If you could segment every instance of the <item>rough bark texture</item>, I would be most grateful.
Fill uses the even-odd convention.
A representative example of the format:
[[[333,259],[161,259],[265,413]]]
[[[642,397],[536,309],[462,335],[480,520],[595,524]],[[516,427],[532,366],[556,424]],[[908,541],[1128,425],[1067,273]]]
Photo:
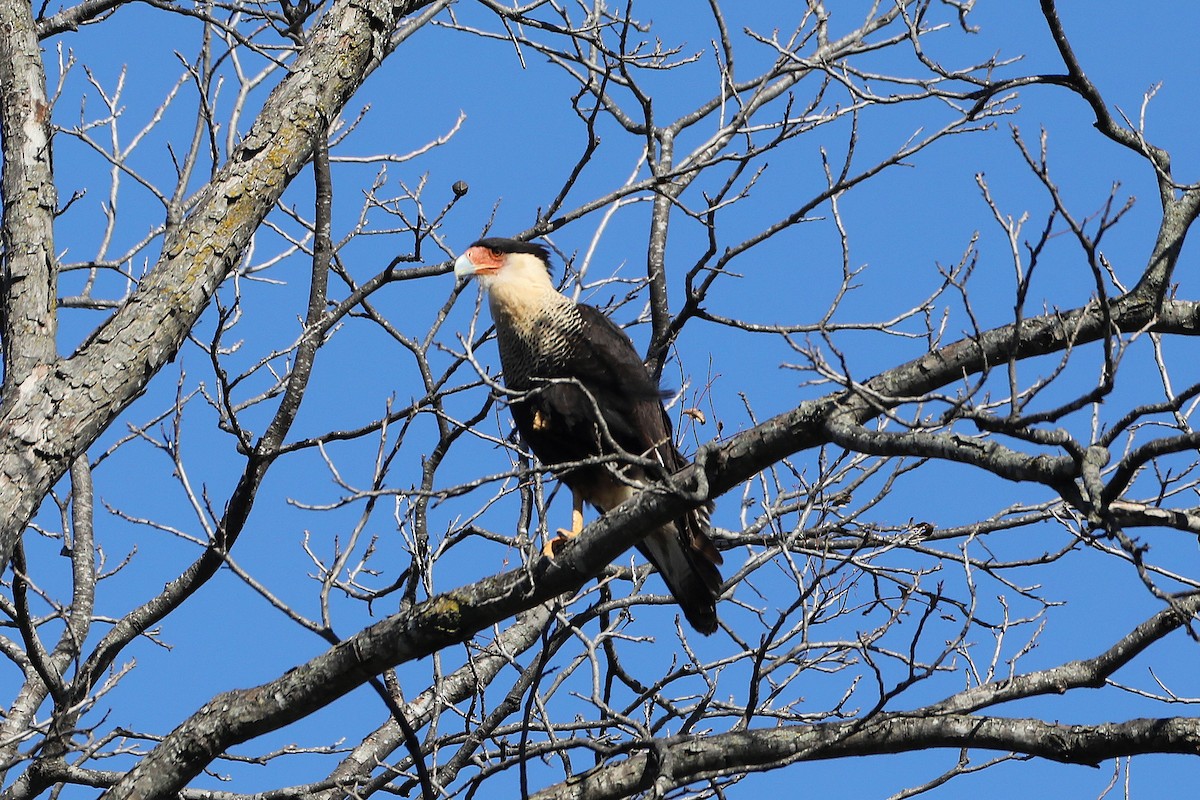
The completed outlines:
[[[55,358],[57,282],[53,227],[57,196],[52,167],[50,109],[41,57],[29,3],[18,0],[0,2],[0,92],[5,100],[0,105],[0,136],[3,146],[3,169],[0,191],[3,196],[3,222],[4,272],[0,292],[4,372],[4,406],[13,403],[15,390],[38,367]],[[0,566],[6,562],[10,548],[0,548]]]
[[[667,740],[654,755],[638,754],[616,764],[602,767],[532,796],[532,800],[616,800],[655,788],[668,789],[707,777],[783,766],[800,761],[908,752],[932,748],[979,749],[1027,753],[1060,762],[1094,766],[1111,758],[1152,752],[1196,754],[1200,745],[1200,724],[1192,718],[1142,719],[1096,725],[1067,725],[1026,718],[1004,718],[957,715],[930,717],[885,714],[868,723],[852,722],[737,732],[701,737],[679,737]]]

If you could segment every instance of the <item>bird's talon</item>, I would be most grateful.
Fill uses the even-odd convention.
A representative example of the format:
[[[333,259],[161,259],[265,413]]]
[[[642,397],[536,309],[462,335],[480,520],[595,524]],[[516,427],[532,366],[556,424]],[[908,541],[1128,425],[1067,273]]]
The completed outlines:
[[[547,541],[543,549],[544,555],[554,560],[558,553],[574,534],[570,531],[565,529],[559,529],[556,536]]]

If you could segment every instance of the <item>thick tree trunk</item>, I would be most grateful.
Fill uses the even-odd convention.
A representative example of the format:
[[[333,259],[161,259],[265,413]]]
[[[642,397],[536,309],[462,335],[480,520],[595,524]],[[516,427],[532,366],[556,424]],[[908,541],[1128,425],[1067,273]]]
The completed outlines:
[[[57,198],[52,169],[50,107],[37,37],[30,5],[22,0],[0,0],[0,97],[0,136],[3,146],[2,176],[4,272],[0,292],[5,380],[2,403],[8,407],[18,387],[36,367],[55,359],[56,307],[57,282],[53,227]]]

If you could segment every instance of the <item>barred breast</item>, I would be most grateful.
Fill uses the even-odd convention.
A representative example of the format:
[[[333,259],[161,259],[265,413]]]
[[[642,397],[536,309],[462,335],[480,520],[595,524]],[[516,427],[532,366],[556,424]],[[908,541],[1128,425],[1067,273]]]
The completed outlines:
[[[564,368],[574,354],[582,327],[582,319],[574,304],[569,301],[557,303],[523,319],[512,319],[509,324],[497,324],[497,338],[506,387],[520,392],[531,388],[536,379],[558,377],[564,375]]]

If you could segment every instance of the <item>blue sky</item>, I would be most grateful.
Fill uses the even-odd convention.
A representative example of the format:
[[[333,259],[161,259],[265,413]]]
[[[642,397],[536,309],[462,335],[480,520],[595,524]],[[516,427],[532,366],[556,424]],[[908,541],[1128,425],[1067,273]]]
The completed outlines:
[[[1065,199],[1082,217],[1102,207],[1114,183],[1137,203],[1103,248],[1120,276],[1133,280],[1144,264],[1158,213],[1152,174],[1143,162],[1095,132],[1083,101],[1055,87],[1031,87],[994,129],[949,139],[858,187],[841,200],[852,265],[865,270],[837,319],[845,323],[886,319],[923,297],[978,233],[975,310],[984,327],[1012,319],[1012,264],[976,181],[981,173],[998,205],[1014,217],[1028,211],[1027,238],[1040,230],[1048,203],[1012,141],[1011,124],[1033,149],[1045,130],[1053,173]],[[430,27],[409,39],[350,102],[346,118],[371,109],[334,155],[411,152],[465,120],[449,143],[407,163],[388,165],[380,197],[423,183],[427,212],[440,210],[458,179],[471,186],[440,232],[456,253],[473,240],[494,212],[494,234],[526,229],[554,192],[584,144],[566,99],[573,85],[559,70],[528,51],[522,67],[510,43],[480,41],[453,30]],[[170,648],[140,647],[136,668],[107,699],[113,724],[163,733],[218,691],[263,682],[325,649],[323,641],[290,623],[232,575],[223,574],[161,627]],[[1200,168],[1193,119],[1200,54],[1193,45],[1200,9],[1188,2],[1155,3],[1152,13],[1109,1],[1063,5],[1062,20],[1085,70],[1111,105],[1136,118],[1146,90],[1162,83],[1146,114],[1150,139],[1171,151],[1176,178],[1192,182]],[[345,494],[315,451],[273,470],[236,557],[254,576],[307,613],[315,613],[311,563],[301,543],[326,554],[354,523],[361,506],[314,514],[287,502],[328,503]],[[711,409],[727,434],[751,425],[742,396],[760,420],[826,391],[780,365],[800,360],[782,341],[697,323],[682,336],[664,382],[693,392],[712,380]],[[736,261],[708,304],[714,312],[769,324],[804,323],[823,312],[840,277],[837,233],[825,206],[805,222]],[[404,406],[421,392],[405,352],[377,328],[355,321],[336,333],[319,361],[292,438],[365,424],[393,401]],[[1029,575],[1069,604],[1051,615],[1040,647],[1020,663],[1026,670],[1089,656],[1157,608],[1126,565],[1080,552],[1053,568]],[[195,50],[196,29],[169,15],[135,5],[100,26],[62,38],[107,90],[128,67],[122,106],[128,138],[152,114],[181,71],[173,52]],[[936,467],[921,474],[871,514],[880,525],[923,519],[940,526],[964,524],[1017,501],[1046,496],[960,467]],[[1024,57],[1007,74],[1062,71],[1034,2],[982,3],[970,19],[980,30],[970,38],[951,30],[928,38],[929,53],[951,67],[988,57]],[[861,761],[810,763],[748,779],[728,793],[736,798],[803,785],[806,793],[841,791],[854,780],[853,796],[883,798],[952,766],[958,753],[945,751]],[[731,241],[781,216],[820,190],[822,146],[839,159],[847,129],[841,123],[778,150],[748,200],[730,211],[722,229]],[[112,507],[201,535],[165,454],[137,444],[120,449],[97,475],[99,496]],[[98,537],[112,562],[137,549],[125,571],[105,584],[102,611],[115,616],[154,591],[196,556],[196,548],[162,532],[104,515]],[[295,337],[306,288],[304,259],[291,259],[262,274],[272,283],[244,283],[244,319],[235,333],[243,345],[226,362],[243,369]],[[69,261],[91,257],[102,234],[108,170],[80,146],[61,138],[55,153],[62,201],[85,186],[89,193],[59,222],[57,247]],[[1099,796],[1113,772],[1029,761],[960,779],[929,796]],[[237,477],[233,441],[212,431],[214,414],[197,395],[180,439],[190,479],[220,505]],[[207,356],[191,344],[92,451],[93,460],[137,423],[168,409],[177,390],[212,384]],[[637,276],[644,265],[648,202],[617,211],[603,233],[586,277]],[[316,744],[343,736],[352,744],[384,718],[378,700],[364,691],[265,741]],[[450,276],[386,287],[373,302],[402,333],[420,337],[453,288]],[[859,157],[865,163],[946,118],[929,104],[871,110],[861,119]],[[1092,281],[1067,236],[1051,241],[1030,310],[1083,303]],[[1108,691],[1014,706],[1011,713],[1082,722],[1152,713],[1127,694]],[[838,337],[854,376],[863,378],[925,352],[926,341],[863,333]],[[634,171],[638,146],[608,124],[599,159],[575,191],[580,198],[619,184]],[[1190,759],[1150,756],[1129,766],[1131,797],[1164,796],[1198,770]],[[700,4],[681,4],[653,20],[654,33],[689,50],[706,51],[713,33]],[[712,65],[703,60],[656,80],[656,107],[667,115],[711,91]],[[439,591],[512,565],[500,547],[452,552],[433,579]],[[171,172],[166,140],[186,146],[191,122],[183,110],[146,137],[134,164],[160,179]],[[335,239],[353,226],[377,165],[338,165]],[[115,251],[140,238],[162,215],[148,195],[125,180]],[[382,235],[360,237],[341,253],[349,271],[360,280],[382,268],[408,241]],[[697,224],[677,214],[668,253],[672,298],[680,302],[683,274],[703,249]],[[295,760],[282,780],[277,771],[230,765],[238,792],[320,778],[329,764]],[[1171,639],[1154,668],[1182,694],[1200,694],[1191,670],[1195,645]],[[370,482],[375,442],[330,446],[328,456],[346,482],[360,486]],[[446,481],[506,470],[505,454],[482,442],[452,463]],[[403,531],[385,509],[367,527],[379,540],[379,567],[405,565]],[[87,116],[99,116],[97,90],[75,69],[55,110],[60,126],[77,122],[80,95],[87,95]],[[791,25],[792,3],[759,3],[732,27]],[[595,213],[551,237],[567,253],[583,252],[602,222]],[[431,521],[444,532],[483,501],[487,492],[436,506]],[[1154,542],[1182,572],[1196,574],[1196,546],[1174,535]],[[472,287],[437,337],[448,350],[470,323]],[[91,311],[64,313],[64,353],[100,319]],[[1051,548],[1062,535],[1033,529],[1001,544],[1015,552]],[[336,602],[338,632],[349,635],[372,619],[358,603]],[[310,217],[311,180],[306,171],[283,201]],[[402,456],[416,464],[431,433],[416,424]],[[1123,367],[1150,385],[1156,379],[1143,348]],[[1169,342],[1182,385],[1197,379],[1185,349]],[[738,529],[738,499],[722,500],[716,523]],[[431,664],[406,667],[401,681],[423,689]],[[952,308],[946,341],[968,330],[966,316]],[[460,2],[459,19],[495,27],[477,8]],[[602,305],[614,296],[608,285],[584,289],[584,299]],[[500,505],[483,518],[499,527],[512,521],[512,508]],[[1183,297],[1196,286],[1186,253],[1179,281]],[[618,309],[619,322],[633,323],[642,311],[641,300]],[[495,435],[508,431],[502,410],[481,425]],[[395,471],[388,484],[401,487],[418,479],[412,468]],[[747,75],[763,51],[742,40]],[[279,238],[264,232],[255,256],[279,249]],[[484,366],[499,369],[493,344],[476,353]],[[45,583],[61,581],[45,545]],[[724,644],[715,637],[700,646],[715,659]],[[644,347],[648,326],[632,325],[629,333]],[[1092,379],[1096,362],[1083,359],[1079,380]],[[197,328],[201,338],[214,330],[212,310]],[[813,453],[792,459],[800,470],[812,470]],[[467,395],[451,408],[477,407],[480,397]],[[716,435],[712,422],[695,434],[701,442]],[[1147,685],[1141,667],[1128,681]],[[426,262],[444,257],[429,246]],[[564,497],[551,510],[565,515]]]

